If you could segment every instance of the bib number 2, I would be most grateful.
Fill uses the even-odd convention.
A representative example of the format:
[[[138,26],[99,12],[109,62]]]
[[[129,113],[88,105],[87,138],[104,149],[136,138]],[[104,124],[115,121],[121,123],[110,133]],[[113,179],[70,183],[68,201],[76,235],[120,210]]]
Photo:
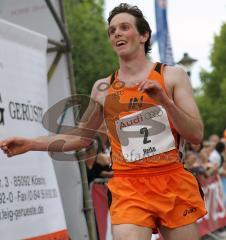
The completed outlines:
[[[158,105],[147,108],[122,117],[115,122],[117,132],[119,141],[121,146],[122,153],[124,158],[127,162],[133,162],[152,156],[169,151],[175,148],[175,142],[170,126],[168,118],[166,111],[162,106]]]
[[[151,139],[148,140],[148,129],[145,127],[144,127],[140,129],[140,133],[143,134],[144,134],[143,144],[146,144],[151,142]]]

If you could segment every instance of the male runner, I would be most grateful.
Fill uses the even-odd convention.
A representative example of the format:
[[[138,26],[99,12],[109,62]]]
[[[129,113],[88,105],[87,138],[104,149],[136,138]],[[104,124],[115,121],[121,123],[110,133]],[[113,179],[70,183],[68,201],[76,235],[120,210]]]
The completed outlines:
[[[180,139],[183,138],[192,143],[197,144],[201,142],[203,137],[203,125],[196,105],[192,95],[192,91],[187,74],[180,68],[167,66],[150,61],[146,56],[150,49],[151,30],[141,11],[137,7],[121,4],[112,10],[108,19],[109,26],[108,31],[109,39],[119,59],[119,69],[109,77],[97,81],[93,87],[91,97],[94,101],[89,104],[79,128],[97,130],[104,118],[108,129],[108,134],[111,145],[114,176],[109,182],[109,201],[113,236],[114,240],[149,240],[152,233],[158,228],[166,240],[197,240],[198,236],[195,221],[206,214],[203,200],[201,196],[197,182],[193,175],[183,169],[180,159],[179,149]],[[17,138],[9,138],[0,143],[2,149],[9,157],[32,150],[41,151],[47,150],[52,151],[68,151],[91,145],[92,131],[84,131],[83,136],[63,135],[47,136],[33,139]],[[66,140],[63,149],[59,149],[57,145],[50,143],[59,139]],[[109,90],[103,91],[103,86],[110,86]]]

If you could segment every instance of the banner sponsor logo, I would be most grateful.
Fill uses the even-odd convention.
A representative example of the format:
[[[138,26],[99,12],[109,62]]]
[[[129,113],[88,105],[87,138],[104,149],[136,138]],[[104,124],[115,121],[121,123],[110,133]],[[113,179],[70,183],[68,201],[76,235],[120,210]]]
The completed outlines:
[[[1,137],[4,139],[13,136],[23,136],[29,138],[47,134],[41,124],[43,112],[47,106],[46,56],[47,38],[44,36],[9,23],[0,19],[0,52],[4,52],[4,61],[0,68],[0,103]],[[23,239],[40,237],[41,239],[51,239],[42,237],[46,234],[54,234],[62,230],[66,231],[66,224],[59,191],[52,162],[47,153],[39,152],[29,152],[29,153],[16,156],[9,160],[3,153],[0,153],[0,160],[1,164],[0,173],[0,225],[1,239]],[[65,231],[63,235],[53,239],[68,239]]]
[[[43,112],[43,108],[40,106],[33,104],[29,101],[26,103],[17,102],[13,101],[10,101],[9,104],[9,112],[11,119],[18,120],[36,122],[42,122]]]

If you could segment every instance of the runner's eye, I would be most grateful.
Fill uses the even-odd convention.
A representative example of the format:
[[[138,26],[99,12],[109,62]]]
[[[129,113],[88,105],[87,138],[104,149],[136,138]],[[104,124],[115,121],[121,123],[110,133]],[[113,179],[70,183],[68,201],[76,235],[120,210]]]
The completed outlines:
[[[126,31],[129,30],[129,25],[127,24],[122,24],[120,28],[122,31]]]
[[[109,28],[108,33],[110,34],[108,35],[113,35],[115,32],[115,28]]]

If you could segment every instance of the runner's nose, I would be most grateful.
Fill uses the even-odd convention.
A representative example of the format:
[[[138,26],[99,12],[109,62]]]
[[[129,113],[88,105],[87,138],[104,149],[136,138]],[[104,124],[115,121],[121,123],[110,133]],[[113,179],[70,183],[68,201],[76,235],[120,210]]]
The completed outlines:
[[[116,28],[115,33],[115,37],[117,38],[121,36],[121,32],[119,28]]]

